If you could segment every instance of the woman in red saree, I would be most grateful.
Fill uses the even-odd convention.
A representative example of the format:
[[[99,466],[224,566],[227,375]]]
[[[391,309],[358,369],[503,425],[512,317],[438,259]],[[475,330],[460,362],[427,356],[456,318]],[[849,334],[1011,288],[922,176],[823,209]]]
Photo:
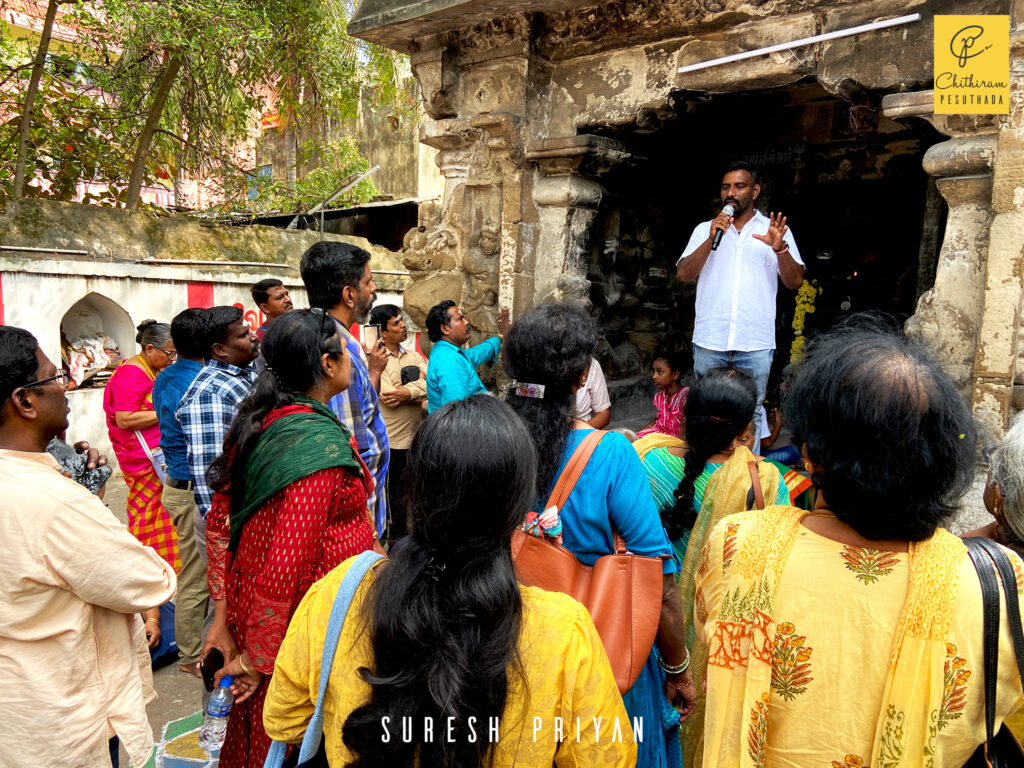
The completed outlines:
[[[223,768],[262,767],[271,743],[262,725],[263,702],[277,654],[291,617],[309,587],[344,560],[374,546],[375,536],[365,503],[374,481],[360,458],[349,431],[325,404],[349,385],[350,360],[331,320],[323,321],[323,314],[304,310],[278,317],[266,335],[262,346],[267,366],[242,404],[225,440],[225,451],[210,467],[210,481],[216,493],[207,521],[209,595],[214,602],[215,619],[204,648],[218,647],[228,660],[220,674],[233,674],[235,700],[219,762]]]

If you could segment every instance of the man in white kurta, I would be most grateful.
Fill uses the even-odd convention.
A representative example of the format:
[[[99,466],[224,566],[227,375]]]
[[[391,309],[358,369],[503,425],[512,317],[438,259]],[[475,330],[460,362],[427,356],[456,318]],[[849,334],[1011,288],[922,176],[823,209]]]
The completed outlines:
[[[94,768],[111,765],[111,737],[118,736],[134,766],[145,765],[153,750],[153,739],[145,707],[155,695],[144,626],[139,613],[168,601],[175,592],[175,573],[152,548],[142,545],[97,497],[62,473],[56,461],[43,449],[51,438],[67,429],[66,372],[59,372],[25,330],[0,326],[0,541],[4,541],[4,555],[0,560],[0,754],[0,768],[20,768],[27,765],[69,768]]]

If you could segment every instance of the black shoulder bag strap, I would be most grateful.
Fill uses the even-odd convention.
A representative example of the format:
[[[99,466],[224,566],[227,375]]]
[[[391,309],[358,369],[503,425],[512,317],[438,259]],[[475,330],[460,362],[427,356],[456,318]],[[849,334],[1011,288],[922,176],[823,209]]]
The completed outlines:
[[[1017,586],[1017,579],[1011,562],[1005,551],[997,544],[989,539],[981,538],[979,542],[996,567],[1001,581],[1007,607],[1008,620],[1012,635],[1019,674],[1024,683],[1024,631],[1021,620]]]
[[[978,574],[982,589],[983,607],[983,640],[986,737],[987,745],[991,748],[994,742],[994,728],[996,701],[996,690],[998,667],[999,589],[991,561],[980,538],[968,538],[963,540],[967,548],[968,554]]]
[[[1000,768],[1021,765],[1024,758],[1021,748],[1005,726],[997,734],[993,735],[996,698],[996,679],[998,672],[999,609],[998,588],[995,584],[993,568],[998,572],[1007,605],[1007,615],[1014,646],[1014,652],[1020,677],[1024,682],[1024,632],[1021,621],[1016,576],[1012,565],[1004,550],[994,542],[984,538],[967,538],[964,542],[982,583],[985,624],[984,632],[985,654],[985,680],[987,745],[985,765]],[[994,616],[990,625],[991,603],[994,602]],[[990,663],[990,647],[995,649]]]

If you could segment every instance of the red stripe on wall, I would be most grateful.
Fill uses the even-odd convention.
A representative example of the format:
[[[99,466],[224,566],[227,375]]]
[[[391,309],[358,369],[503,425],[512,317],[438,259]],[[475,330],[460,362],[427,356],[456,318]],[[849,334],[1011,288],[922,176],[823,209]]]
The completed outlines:
[[[187,304],[189,308],[209,308],[215,305],[213,295],[214,286],[212,282],[191,282],[187,284]]]

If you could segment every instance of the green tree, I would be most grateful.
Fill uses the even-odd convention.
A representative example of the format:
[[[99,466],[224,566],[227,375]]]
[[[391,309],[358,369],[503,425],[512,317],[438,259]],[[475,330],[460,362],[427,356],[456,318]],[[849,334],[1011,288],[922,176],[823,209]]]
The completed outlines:
[[[88,5],[72,6],[81,39],[78,46],[92,51],[89,83],[61,81],[48,71],[40,72],[37,91],[49,110],[11,110],[27,117],[30,127],[25,160],[47,179],[57,174],[56,163],[70,178],[77,166],[48,144],[57,115],[56,101],[73,97],[80,124],[109,137],[109,148],[91,145],[92,162],[77,164],[83,179],[110,179],[111,193],[103,199],[138,207],[142,186],[157,177],[176,178],[182,172],[204,176],[231,190],[252,182],[233,153],[252,134],[262,111],[271,105],[279,111],[281,129],[322,138],[331,120],[353,121],[357,113],[361,93],[370,92],[375,106],[407,113],[414,110],[413,85],[403,58],[391,51],[350,38],[345,31],[351,2],[276,0],[105,0],[100,10]],[[31,105],[27,89],[18,88],[19,105]],[[4,143],[9,126],[0,126],[0,148]],[[307,192],[292,189],[293,198],[302,201]],[[37,47],[36,60],[47,61],[42,46]],[[10,76],[16,65],[7,62],[6,72]],[[333,169],[317,176],[335,178]]]

